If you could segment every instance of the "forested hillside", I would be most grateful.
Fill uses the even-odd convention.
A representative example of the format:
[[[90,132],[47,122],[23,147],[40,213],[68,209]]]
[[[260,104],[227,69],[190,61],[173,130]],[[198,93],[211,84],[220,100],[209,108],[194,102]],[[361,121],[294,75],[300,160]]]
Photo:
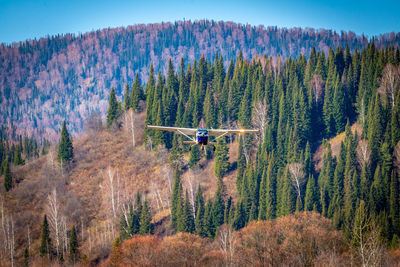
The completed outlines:
[[[67,257],[71,265],[79,261],[121,266],[139,261],[149,264],[188,264],[244,266],[278,264],[335,266],[347,264],[380,266],[399,263],[400,207],[400,52],[398,46],[383,46],[370,42],[360,49],[345,45],[323,51],[312,46],[309,53],[287,58],[279,56],[246,56],[244,51],[233,57],[218,53],[211,59],[201,55],[193,60],[178,57],[167,61],[166,71],[160,72],[151,63],[145,84],[138,74],[127,83],[120,76],[119,87],[108,84],[105,108],[107,112],[104,127],[99,115],[94,114],[85,122],[86,136],[74,141],[70,137],[71,124],[63,123],[59,144],[40,148],[34,139],[24,138],[18,142],[2,141],[0,149],[4,187],[0,257],[4,261],[15,258],[22,262],[25,247],[30,261],[62,263]],[[227,136],[218,140],[215,152],[210,146],[203,150],[183,144],[184,137],[167,132],[144,129],[145,124],[202,128],[256,128],[261,130],[257,135]]]
[[[312,47],[327,54],[331,48],[349,46],[350,51],[359,50],[366,46],[370,40],[363,36],[358,36],[351,32],[345,33],[338,33],[327,30],[304,29],[298,28],[286,29],[282,28],[244,25],[229,22],[199,21],[193,22],[184,22],[138,25],[122,28],[106,29],[78,35],[69,34],[44,38],[8,45],[0,44],[0,124],[12,130],[8,134],[15,138],[15,133],[55,140],[63,120],[68,119],[68,125],[73,133],[81,131],[83,127],[83,122],[93,111],[105,114],[107,107],[107,101],[110,88],[115,87],[117,96],[120,100],[125,83],[132,83],[137,73],[143,82],[147,81],[150,64],[153,64],[155,73],[160,70],[165,74],[167,70],[168,60],[172,60],[173,66],[177,69],[182,58],[188,63],[204,55],[207,60],[212,60],[216,53],[222,55],[224,67],[228,67],[231,58],[237,57],[241,50],[245,59],[250,59],[258,55],[267,57],[281,55],[282,59],[290,57],[295,58],[302,54],[308,57]],[[391,33],[379,36],[371,39],[378,49],[391,45],[399,46],[400,34]]]

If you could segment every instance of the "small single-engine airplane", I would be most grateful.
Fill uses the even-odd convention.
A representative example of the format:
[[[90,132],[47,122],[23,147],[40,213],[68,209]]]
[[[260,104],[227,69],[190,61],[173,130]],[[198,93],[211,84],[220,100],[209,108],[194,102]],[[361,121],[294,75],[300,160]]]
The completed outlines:
[[[217,143],[209,141],[209,136],[216,136],[215,141],[216,140],[228,134],[256,133],[260,130],[252,129],[200,129],[186,128],[172,127],[158,126],[146,125],[145,127],[149,129],[163,130],[165,131],[176,132],[183,135],[191,141],[184,141],[185,144],[200,145],[203,150],[205,146],[210,145],[214,145],[214,150]],[[195,137],[190,137],[190,135],[195,135]]]

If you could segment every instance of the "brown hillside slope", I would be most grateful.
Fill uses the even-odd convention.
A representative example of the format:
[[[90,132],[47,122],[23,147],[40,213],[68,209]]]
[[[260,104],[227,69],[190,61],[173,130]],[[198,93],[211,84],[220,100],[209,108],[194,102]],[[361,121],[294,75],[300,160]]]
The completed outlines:
[[[332,151],[332,155],[333,157],[337,157],[339,155],[341,142],[344,140],[345,136],[345,132],[342,132],[342,133],[328,140],[328,141],[331,146]],[[318,173],[321,169],[323,164],[323,157],[325,153],[326,149],[324,145],[322,144],[321,144],[314,153],[313,158],[315,164],[315,168]],[[351,130],[353,134],[357,131],[359,138],[362,132],[362,127],[359,123],[355,123],[351,126]]]
[[[41,226],[45,212],[49,217],[49,196],[56,188],[56,196],[59,208],[60,232],[64,231],[64,221],[67,230],[71,229],[72,225],[77,226],[82,253],[88,255],[91,260],[107,255],[114,239],[118,234],[118,224],[122,213],[128,202],[133,202],[137,192],[150,202],[154,221],[158,225],[168,220],[171,190],[173,179],[173,172],[169,165],[168,154],[165,149],[161,149],[150,151],[145,150],[142,142],[144,122],[144,113],[135,115],[136,129],[135,138],[137,146],[133,148],[131,131],[123,126],[121,129],[91,131],[83,137],[74,141],[74,160],[69,168],[60,168],[57,158],[57,153],[55,148],[47,155],[31,161],[24,165],[13,169],[13,175],[18,182],[11,191],[6,194],[4,199],[5,213],[11,215],[16,223],[16,243],[17,253],[16,258],[21,259],[23,251],[28,243],[28,226],[32,254],[38,254]],[[203,158],[200,163],[200,168],[196,170],[187,170],[182,174],[183,187],[194,194],[198,184],[201,184],[205,197],[212,197],[216,187],[216,179],[213,173],[214,161],[207,161]],[[236,196],[236,171],[231,171],[224,179],[226,194]],[[237,143],[232,143],[230,147],[230,160],[232,164],[237,158]],[[169,233],[168,227],[164,224],[156,229],[157,233]],[[51,229],[54,243],[56,239],[52,227]],[[7,261],[6,255],[0,255],[3,260]],[[60,244],[65,239],[60,236]]]

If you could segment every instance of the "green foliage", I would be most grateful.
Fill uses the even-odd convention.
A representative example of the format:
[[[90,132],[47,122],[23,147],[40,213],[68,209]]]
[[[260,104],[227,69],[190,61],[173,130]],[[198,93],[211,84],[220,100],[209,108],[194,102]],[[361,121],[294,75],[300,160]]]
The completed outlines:
[[[68,163],[72,161],[74,155],[73,151],[72,138],[67,130],[65,121],[64,120],[61,132],[61,137],[60,142],[58,148],[58,161],[62,163]]]
[[[190,154],[189,163],[188,163],[191,168],[195,166],[200,160],[201,159],[200,154],[199,146],[198,145],[194,145],[191,147]]]
[[[21,150],[21,146],[18,144],[16,147],[14,158],[14,165],[23,165],[25,164],[25,160],[22,159]]]
[[[218,139],[217,145],[215,153],[215,161],[214,174],[220,179],[225,176],[229,169],[229,165],[228,148],[226,142],[224,138],[219,138],[221,139]]]
[[[151,216],[149,207],[148,206],[147,200],[145,200],[143,205],[140,217],[140,228],[139,233],[142,235],[151,234],[152,232]]]
[[[4,171],[4,186],[6,191],[9,191],[12,187],[12,177],[9,166],[8,160],[5,160]]]
[[[79,259],[79,248],[75,226],[73,226],[70,233],[69,244],[69,259],[72,264],[75,264]]]
[[[42,227],[41,238],[39,250],[39,255],[42,257],[48,255],[49,257],[52,253],[52,244],[50,236],[50,232],[46,214],[44,216]]]
[[[116,97],[114,88],[112,88],[110,93],[109,100],[109,107],[107,113],[106,125],[108,129],[115,121],[116,121],[119,115],[119,111],[118,104]]]

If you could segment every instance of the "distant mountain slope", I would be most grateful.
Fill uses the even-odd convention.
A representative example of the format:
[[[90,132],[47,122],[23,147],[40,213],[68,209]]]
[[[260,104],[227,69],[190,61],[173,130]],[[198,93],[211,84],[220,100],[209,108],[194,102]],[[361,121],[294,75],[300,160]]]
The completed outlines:
[[[327,54],[329,47],[346,46],[347,43],[351,50],[361,49],[367,45],[369,40],[364,36],[358,36],[351,32],[339,34],[333,31],[295,28],[289,29],[284,28],[243,25],[230,22],[198,21],[193,22],[184,22],[136,25],[123,28],[105,29],[75,36],[70,34],[45,38],[8,45],[0,44],[0,124],[14,125],[18,133],[25,132],[54,139],[63,119],[67,119],[70,128],[74,132],[82,131],[83,119],[93,111],[98,111],[104,114],[107,108],[108,95],[112,86],[116,88],[117,95],[121,96],[121,90],[126,82],[132,83],[136,73],[140,74],[142,81],[146,81],[149,65],[153,64],[156,70],[166,71],[169,58],[177,69],[182,57],[188,64],[204,55],[209,61],[218,53],[222,55],[226,66],[241,50],[245,58],[249,59],[257,55],[296,57],[303,52],[307,56],[313,46]],[[392,33],[373,38],[375,45],[379,48],[391,45],[400,46],[400,33]]]

